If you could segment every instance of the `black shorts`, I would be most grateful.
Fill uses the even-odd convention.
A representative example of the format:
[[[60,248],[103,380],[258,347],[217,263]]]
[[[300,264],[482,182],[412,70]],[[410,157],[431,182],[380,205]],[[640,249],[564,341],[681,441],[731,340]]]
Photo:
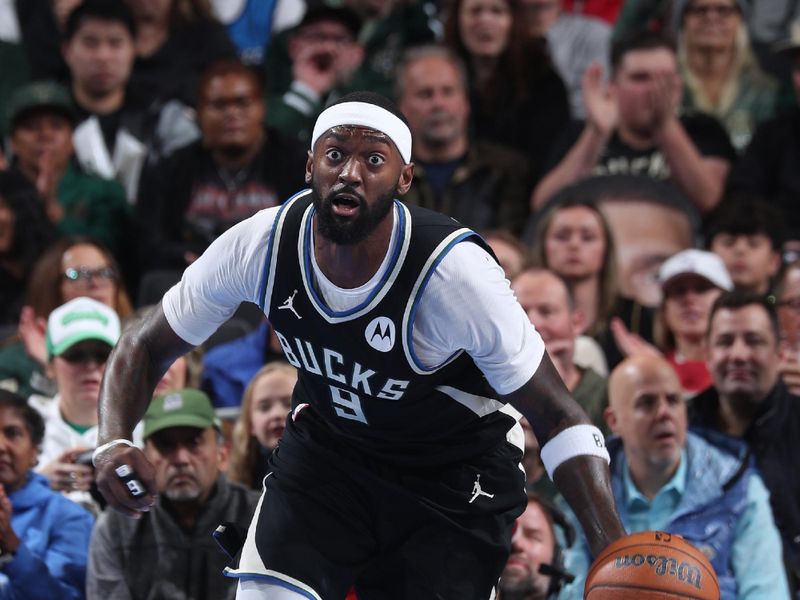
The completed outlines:
[[[300,591],[310,588],[321,600],[342,600],[353,584],[360,600],[406,599],[488,600],[507,560],[514,521],[525,509],[524,474],[520,466],[521,449],[503,440],[494,450],[460,464],[428,471],[377,464],[340,445],[312,408],[300,412],[295,423],[290,418],[279,446],[273,453],[263,495],[237,568],[228,575],[269,579]]]

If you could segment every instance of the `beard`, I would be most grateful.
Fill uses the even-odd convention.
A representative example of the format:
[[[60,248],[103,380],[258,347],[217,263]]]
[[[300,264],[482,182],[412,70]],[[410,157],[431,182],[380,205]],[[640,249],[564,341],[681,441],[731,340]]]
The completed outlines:
[[[363,196],[346,186],[333,189],[323,198],[316,187],[312,182],[311,195],[317,218],[317,225],[320,235],[332,242],[341,245],[354,245],[364,240],[372,233],[388,214],[392,207],[397,191],[396,185],[388,192],[379,196],[376,200],[374,205],[370,208]],[[359,206],[355,215],[351,218],[337,216],[333,210],[334,199],[341,194],[346,194],[357,197]]]
[[[545,600],[547,597],[547,592],[549,585],[544,586],[545,582],[539,580],[529,573],[526,577],[512,578],[501,576],[498,587],[502,600]]]

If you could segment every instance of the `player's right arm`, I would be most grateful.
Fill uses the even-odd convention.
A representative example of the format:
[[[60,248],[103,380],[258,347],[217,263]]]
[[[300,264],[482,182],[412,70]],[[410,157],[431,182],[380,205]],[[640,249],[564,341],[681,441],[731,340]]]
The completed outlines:
[[[130,444],[133,430],[146,411],[158,381],[174,360],[205,340],[223,323],[228,320],[242,301],[256,302],[261,279],[264,275],[264,260],[271,230],[278,208],[263,211],[230,229],[216,240],[200,258],[187,268],[180,282],[168,291],[161,303],[142,319],[127,327],[108,359],[100,394],[98,444],[94,457],[98,487],[112,507],[132,517],[137,517],[155,501],[156,491],[153,468],[140,450]],[[134,496],[117,470],[125,465],[135,473],[135,479],[145,487],[145,495]]]
[[[160,303],[149,315],[125,330],[111,354],[107,363],[99,400],[99,417],[98,448],[115,440],[131,440],[134,427],[144,416],[157,383],[175,359],[189,351],[193,347],[177,335],[168,323]],[[97,454],[95,459],[97,485],[112,507],[132,517],[137,517],[155,502],[156,489],[153,468],[138,448],[119,443]],[[136,474],[137,480],[143,484],[147,493],[140,497],[134,497],[115,469],[127,464]]]
[[[626,534],[617,512],[610,482],[608,463],[604,458],[587,453],[574,456],[557,465],[552,472],[552,479],[579,519],[593,555],[597,555],[607,545]],[[557,372],[549,356],[545,353],[536,371],[527,383],[515,391],[504,396],[504,400],[509,402],[527,418],[543,448],[560,433],[577,425],[590,425],[590,421],[580,406],[573,399]]]

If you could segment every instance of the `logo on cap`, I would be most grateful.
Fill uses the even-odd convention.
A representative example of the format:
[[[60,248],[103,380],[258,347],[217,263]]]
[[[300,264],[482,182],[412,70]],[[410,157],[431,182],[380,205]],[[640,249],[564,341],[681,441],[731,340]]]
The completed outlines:
[[[163,403],[163,408],[165,412],[168,411],[180,410],[183,406],[183,400],[182,396],[178,393],[174,393],[165,397]]]

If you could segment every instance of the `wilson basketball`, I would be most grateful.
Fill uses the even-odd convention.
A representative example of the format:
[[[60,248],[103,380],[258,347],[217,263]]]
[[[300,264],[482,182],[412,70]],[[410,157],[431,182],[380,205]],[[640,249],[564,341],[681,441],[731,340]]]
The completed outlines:
[[[587,576],[584,592],[585,600],[719,600],[720,594],[718,581],[713,568],[704,555],[680,536],[663,532],[645,531],[624,537],[611,544],[600,554],[592,565]]]

